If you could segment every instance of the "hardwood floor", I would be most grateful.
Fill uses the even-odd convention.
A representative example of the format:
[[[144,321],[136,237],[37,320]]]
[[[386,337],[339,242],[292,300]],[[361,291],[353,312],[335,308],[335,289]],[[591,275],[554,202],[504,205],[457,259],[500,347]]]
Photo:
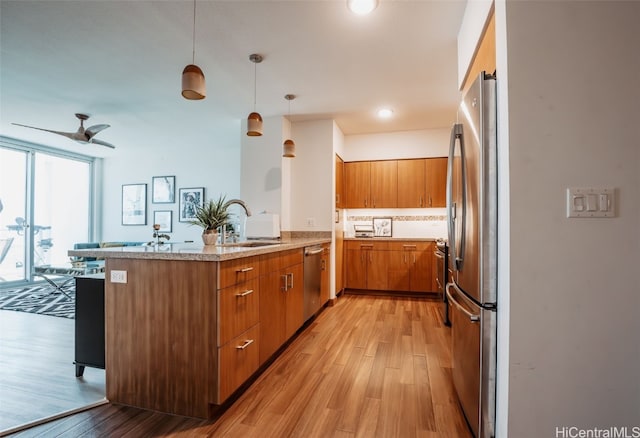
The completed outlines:
[[[105,370],[87,368],[82,378],[75,378],[74,353],[74,320],[70,319],[14,311],[0,310],[0,431],[11,429],[17,426],[97,402],[105,398]]]
[[[238,399],[216,422],[167,415],[123,406],[106,405],[16,434],[20,437],[51,436],[74,437],[114,436],[122,437],[159,436],[186,437],[336,437],[471,437],[456,398],[451,382],[450,339],[449,329],[440,323],[436,302],[413,298],[391,298],[354,295],[346,295],[337,300],[336,305],[325,310],[293,341],[285,351]]]

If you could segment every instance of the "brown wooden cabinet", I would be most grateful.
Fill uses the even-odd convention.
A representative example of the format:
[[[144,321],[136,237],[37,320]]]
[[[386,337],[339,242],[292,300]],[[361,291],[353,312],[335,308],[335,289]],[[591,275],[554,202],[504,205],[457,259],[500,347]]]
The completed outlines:
[[[416,208],[425,207],[425,197],[426,183],[425,174],[426,168],[424,159],[411,159],[407,160],[398,160],[397,164],[398,170],[398,197],[397,206],[400,208]]]
[[[261,296],[259,307],[261,334],[259,357],[261,364],[270,358],[303,324],[303,256],[302,249],[297,249],[263,256],[261,263],[261,271],[260,284]]]
[[[425,160],[426,190],[426,203],[425,207],[436,208],[442,208],[446,207],[446,188],[447,166],[447,157],[442,158],[430,158]]]
[[[340,209],[345,208],[346,204],[344,185],[344,162],[340,156],[335,155],[335,208]]]
[[[397,202],[398,188],[398,172],[397,161],[393,160],[387,161],[372,161],[370,164],[370,200],[369,205],[373,208],[396,208],[398,204]]]
[[[346,268],[347,288],[356,289],[414,292],[430,292],[434,291],[432,284],[432,265],[433,243],[426,241],[390,241],[372,242],[355,240],[346,242]]]
[[[347,250],[346,265],[346,287],[353,289],[387,290],[387,273],[388,255],[386,242],[371,243],[359,241],[348,241],[346,245]]]
[[[437,158],[351,162],[344,163],[345,187],[344,186],[346,201],[344,208],[438,208],[446,206],[446,188],[447,158],[442,156]]]
[[[346,208],[370,208],[370,162],[346,162],[344,165],[346,200]]]

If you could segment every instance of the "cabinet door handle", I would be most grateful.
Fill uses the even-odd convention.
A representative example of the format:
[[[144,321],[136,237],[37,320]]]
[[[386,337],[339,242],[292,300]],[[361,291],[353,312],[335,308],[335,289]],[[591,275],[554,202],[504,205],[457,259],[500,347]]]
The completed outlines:
[[[237,348],[235,349],[243,350],[245,349],[255,341],[252,339],[248,339],[250,340],[245,340],[243,344],[235,347]]]
[[[365,197],[364,202],[364,206],[367,207],[367,200]]]
[[[419,206],[422,207],[423,205],[423,197],[421,194],[419,201]]]
[[[407,264],[406,263],[407,261],[406,258],[406,254],[407,253],[403,254],[403,263]]]
[[[430,194],[429,197],[429,206],[432,206],[432,198]]]
[[[288,286],[289,289],[293,289],[294,287],[293,279],[294,275],[293,273],[288,273],[287,276],[288,277],[290,278],[290,284]]]
[[[284,286],[280,288],[284,291],[287,291],[288,289],[287,275],[286,274],[281,276],[281,277],[284,281]]]
[[[255,268],[251,267],[244,267],[246,268],[242,268],[235,271],[238,272],[243,273],[251,271]]]
[[[236,294],[236,297],[244,297],[253,293],[255,291],[253,290],[245,290],[244,292]]]
[[[323,258],[323,260],[321,260],[321,269],[322,271],[326,270],[326,262]]]

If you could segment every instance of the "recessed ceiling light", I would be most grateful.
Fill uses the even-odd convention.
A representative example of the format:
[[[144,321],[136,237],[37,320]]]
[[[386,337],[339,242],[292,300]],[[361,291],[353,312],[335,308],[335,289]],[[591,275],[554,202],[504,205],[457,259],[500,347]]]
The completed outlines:
[[[378,0],[347,0],[347,4],[349,9],[354,13],[358,15],[365,15],[371,13],[378,5]]]
[[[380,118],[387,119],[392,117],[393,115],[393,110],[392,110],[388,108],[382,108],[378,110],[377,115]]]

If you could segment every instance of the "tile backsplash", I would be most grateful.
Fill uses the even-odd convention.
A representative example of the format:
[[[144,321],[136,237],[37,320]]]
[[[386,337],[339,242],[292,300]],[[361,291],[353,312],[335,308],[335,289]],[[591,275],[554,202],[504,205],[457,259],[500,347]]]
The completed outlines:
[[[350,209],[342,211],[342,222],[344,226],[345,237],[354,237],[354,225],[368,224],[372,224],[373,218],[388,217],[392,219],[392,237],[397,238],[446,238],[447,233],[446,208],[436,208],[428,209],[423,208],[419,209]]]

